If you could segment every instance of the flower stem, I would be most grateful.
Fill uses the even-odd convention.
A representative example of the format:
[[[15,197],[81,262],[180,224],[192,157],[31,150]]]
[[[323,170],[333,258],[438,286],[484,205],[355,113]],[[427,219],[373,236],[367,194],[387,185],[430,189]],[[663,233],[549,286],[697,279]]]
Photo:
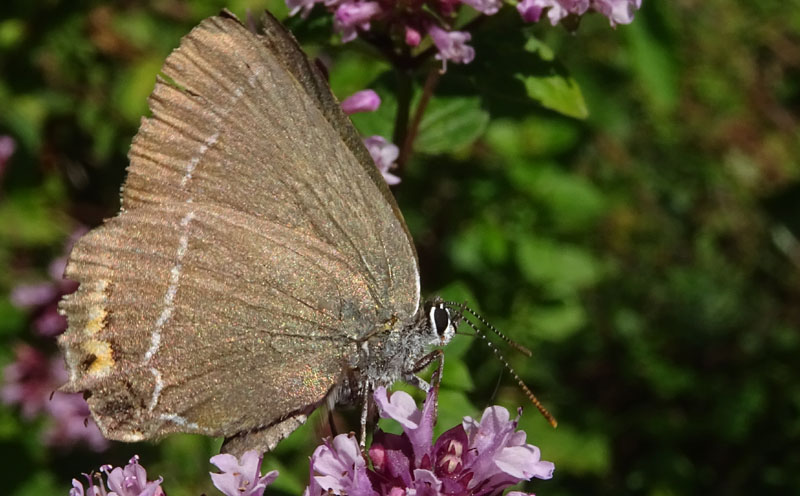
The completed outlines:
[[[415,110],[414,117],[403,141],[396,141],[400,147],[400,152],[397,162],[399,171],[401,170],[413,151],[413,145],[419,130],[424,113],[431,98],[442,73],[438,67],[433,67],[429,72],[423,87],[422,94]]]
[[[409,122],[412,92],[412,71],[405,68],[397,68],[397,100],[398,104],[392,141],[394,143],[401,147],[401,152],[397,162],[397,172],[399,176],[402,171],[405,161],[402,150],[407,139],[409,130]]]

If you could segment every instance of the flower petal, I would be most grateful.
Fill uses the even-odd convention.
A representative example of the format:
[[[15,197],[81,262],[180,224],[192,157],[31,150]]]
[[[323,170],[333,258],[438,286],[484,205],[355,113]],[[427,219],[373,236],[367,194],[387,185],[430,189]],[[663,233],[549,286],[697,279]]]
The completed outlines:
[[[457,31],[447,31],[435,25],[430,25],[428,32],[439,52],[435,58],[442,61],[444,65],[448,59],[456,63],[469,63],[474,59],[475,53],[474,48],[465,44],[471,39],[471,34],[467,32]]]
[[[381,103],[381,100],[378,94],[374,90],[366,89],[357,92],[344,100],[341,104],[342,110],[349,115],[361,112],[372,112],[378,109]]]
[[[476,10],[486,15],[492,15],[498,12],[503,3],[499,0],[460,0],[464,3],[472,7]]]
[[[415,429],[419,427],[419,422],[421,418],[421,412],[417,409],[416,404],[412,397],[407,393],[403,391],[395,391],[389,398],[385,387],[381,386],[375,390],[374,397],[376,403],[379,408],[381,417],[386,418],[392,418],[401,424],[404,428]]]
[[[222,453],[214,456],[210,458],[210,463],[214,464],[220,470],[224,472],[231,472],[238,471],[240,468],[239,463],[236,457],[230,454],[226,453]]]

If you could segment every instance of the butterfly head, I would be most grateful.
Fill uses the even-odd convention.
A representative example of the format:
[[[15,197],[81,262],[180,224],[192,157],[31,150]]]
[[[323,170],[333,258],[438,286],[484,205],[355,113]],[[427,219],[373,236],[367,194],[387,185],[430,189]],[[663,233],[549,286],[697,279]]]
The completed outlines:
[[[455,334],[459,321],[460,314],[452,314],[450,309],[442,300],[437,299],[427,304],[426,313],[430,330],[437,336],[439,341],[438,345],[443,346],[447,344]]]

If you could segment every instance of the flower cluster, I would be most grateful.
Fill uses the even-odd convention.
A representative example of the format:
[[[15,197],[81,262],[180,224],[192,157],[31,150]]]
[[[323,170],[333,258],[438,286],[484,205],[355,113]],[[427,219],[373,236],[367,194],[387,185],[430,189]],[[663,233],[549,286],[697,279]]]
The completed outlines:
[[[373,24],[379,24],[392,37],[411,47],[420,46],[425,35],[429,36],[438,53],[435,57],[443,62],[470,63],[475,55],[475,50],[466,43],[472,38],[469,32],[452,30],[450,25],[463,4],[484,15],[493,15],[499,11],[503,4],[502,0],[408,0],[404,1],[388,0],[285,0],[291,15],[299,14],[306,16],[318,2],[334,15],[334,27],[341,35],[343,43],[351,41],[361,33],[371,31]],[[590,11],[598,12],[608,18],[612,25],[631,23],[634,11],[640,7],[642,0],[520,0],[516,7],[525,22],[537,22],[545,11],[553,26],[566,16],[581,16]]]
[[[395,419],[404,429],[403,435],[397,435],[376,431],[369,452],[370,466],[353,435],[343,434],[324,441],[314,452],[310,461],[310,481],[303,496],[402,496],[406,494],[421,496],[489,496],[499,494],[508,487],[532,478],[550,479],[554,470],[553,463],[541,460],[538,447],[526,443],[526,433],[516,430],[519,416],[511,421],[507,409],[497,406],[486,408],[480,421],[465,417],[461,424],[449,430],[433,442],[433,427],[435,420],[435,392],[429,393],[420,411],[408,393],[396,392],[390,396],[384,387],[376,389],[374,398],[382,417]],[[209,459],[222,473],[210,473],[214,486],[226,496],[263,496],[265,490],[278,476],[277,470],[261,475],[263,456],[256,451],[247,451],[239,458],[229,454],[220,454]],[[165,496],[161,486],[162,478],[148,482],[145,469],[138,464],[137,455],[123,468],[114,468],[105,464],[95,476],[84,474],[88,482],[88,490],[75,478],[69,496]],[[518,491],[509,496],[527,496]]]
[[[405,392],[396,392],[389,397],[384,388],[379,388],[374,395],[382,417],[393,418],[405,429],[402,435],[387,434],[379,430],[375,433],[369,452],[372,469],[363,456],[353,435],[342,434],[318,447],[310,459],[311,477],[303,496],[321,496],[329,494],[347,494],[351,496],[399,496],[406,494],[433,496],[442,494],[480,496],[498,494],[508,487],[531,478],[550,479],[555,466],[550,462],[541,460],[538,447],[526,443],[525,432],[516,430],[518,419],[511,420],[506,409],[495,406],[486,409],[480,421],[466,417],[462,424],[446,431],[433,443],[434,395],[429,393],[421,411],[417,409],[413,399]]]
[[[567,16],[580,16],[590,11],[596,11],[608,18],[612,26],[619,24],[630,24],[633,20],[634,12],[641,7],[641,0],[521,0],[516,7],[523,19],[528,22],[537,22],[545,11],[552,25],[556,24]]]
[[[69,492],[69,496],[165,496],[164,492],[160,485],[163,481],[162,477],[154,481],[148,481],[146,471],[138,462],[139,456],[134,456],[125,467],[114,467],[107,465],[100,466],[100,472],[94,476],[87,474],[83,474],[88,482],[88,489],[84,488],[82,483],[75,478],[72,482],[73,487]]]
[[[92,474],[83,474],[88,483],[88,488],[84,488],[83,484],[77,479],[73,479],[69,496],[166,496],[161,486],[164,478],[148,481],[146,470],[139,463],[139,458],[136,454],[124,468],[105,465],[100,467],[99,472]],[[222,473],[209,473],[216,488],[227,496],[263,496],[266,487],[276,479],[278,472],[272,471],[263,476],[260,473],[263,457],[255,451],[247,451],[239,459],[229,454],[219,454],[209,460],[220,469]]]

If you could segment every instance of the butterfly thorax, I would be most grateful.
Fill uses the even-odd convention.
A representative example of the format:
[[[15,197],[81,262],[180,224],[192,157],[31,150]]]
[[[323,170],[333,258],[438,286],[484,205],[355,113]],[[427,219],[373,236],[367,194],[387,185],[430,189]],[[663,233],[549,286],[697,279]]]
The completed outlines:
[[[338,403],[355,403],[379,386],[387,386],[400,379],[419,384],[414,375],[430,363],[430,351],[446,345],[455,333],[455,324],[450,317],[449,310],[437,300],[422,307],[411,320],[403,321],[395,317],[384,323],[358,343],[358,355],[336,397]]]

